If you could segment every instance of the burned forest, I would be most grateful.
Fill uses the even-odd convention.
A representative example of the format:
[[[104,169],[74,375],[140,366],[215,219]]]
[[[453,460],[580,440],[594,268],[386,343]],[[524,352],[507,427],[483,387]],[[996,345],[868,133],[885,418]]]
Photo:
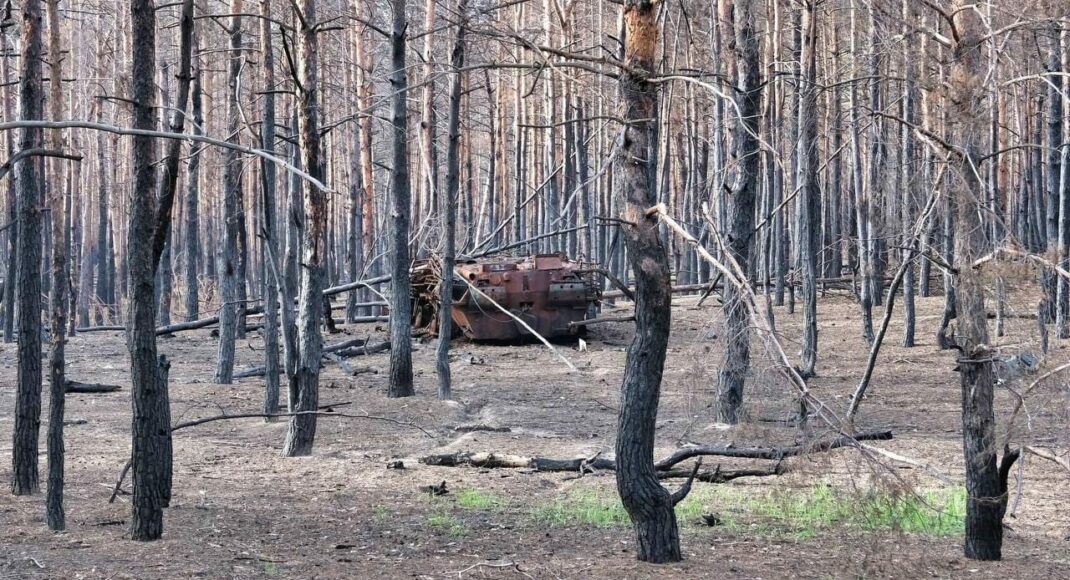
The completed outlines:
[[[0,480],[0,578],[1070,578],[1070,6],[1064,0],[290,0],[4,0],[0,8],[0,321]]]

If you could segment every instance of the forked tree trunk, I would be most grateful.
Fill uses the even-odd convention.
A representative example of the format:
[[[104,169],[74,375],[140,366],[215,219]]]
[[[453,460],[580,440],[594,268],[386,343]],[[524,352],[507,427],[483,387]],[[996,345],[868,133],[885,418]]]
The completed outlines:
[[[616,162],[623,233],[635,278],[635,334],[626,356],[616,442],[617,488],[637,535],[637,559],[657,563],[677,561],[682,559],[673,496],[658,482],[653,461],[656,420],[664,365],[670,328],[671,306],[670,276],[668,256],[660,236],[656,214],[647,211],[657,203],[655,184],[657,121],[657,86],[646,79],[654,73],[654,61],[658,40],[657,7],[648,0],[628,0],[623,8],[625,69],[619,79],[626,123],[622,136],[621,150]]]
[[[304,273],[301,277],[298,318],[299,362],[292,384],[296,382],[297,401],[293,407],[296,412],[309,412],[317,410],[322,339],[320,324],[323,317],[323,291],[328,247],[326,243],[327,213],[327,200],[325,192],[309,184],[304,189],[303,203],[304,215],[302,266]],[[321,181],[323,176],[320,151],[319,121],[317,20],[315,0],[298,0],[294,8],[300,12],[300,34],[297,45],[299,97],[298,116],[299,136],[304,165],[311,176]],[[316,414],[309,413],[291,417],[284,445],[284,454],[291,457],[311,454],[316,430]]]
[[[739,108],[734,135],[734,158],[739,167],[739,179],[732,189],[728,211],[728,250],[744,271],[748,269],[753,246],[753,230],[760,166],[760,161],[757,137],[759,129],[761,98],[761,75],[760,44],[756,27],[755,0],[735,0],[723,2],[720,22],[729,56],[736,61],[728,65],[729,77],[740,79],[735,94],[739,95],[737,104]],[[750,339],[748,314],[738,290],[726,284],[725,299],[726,346],[718,383],[719,420],[728,423],[737,423],[740,419],[745,378],[749,367]]]
[[[41,299],[41,246],[42,210],[40,165],[37,158],[31,157],[18,164],[18,217],[19,221],[18,252],[18,308],[17,383],[12,452],[12,492],[16,495],[26,495],[38,492],[38,448],[40,424],[42,378]],[[22,4],[21,76],[19,83],[19,118],[27,120],[43,119],[42,63],[43,59],[42,8],[40,0],[27,0]],[[41,129],[25,128],[20,131],[20,150],[39,148],[43,142]]]
[[[411,193],[408,156],[406,52],[407,25],[406,20],[406,0],[392,0],[391,64],[392,72],[390,78],[393,114],[392,123],[392,194],[390,243],[391,261],[390,331],[391,337],[390,372],[387,397],[405,397],[414,395],[412,362],[410,280],[410,253],[408,243],[409,239]]]

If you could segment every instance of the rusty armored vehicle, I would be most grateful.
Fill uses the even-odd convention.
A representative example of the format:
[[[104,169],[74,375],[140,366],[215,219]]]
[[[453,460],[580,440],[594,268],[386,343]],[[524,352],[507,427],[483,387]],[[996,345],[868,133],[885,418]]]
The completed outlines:
[[[531,333],[521,324],[500,309],[499,305],[521,320],[545,338],[559,338],[579,335],[584,327],[572,323],[583,321],[592,314],[601,297],[601,288],[588,264],[572,261],[562,255],[548,254],[524,257],[460,261],[455,266],[452,304],[449,309],[456,331],[477,341],[516,341],[531,338]],[[441,277],[439,261],[424,260],[416,263],[412,271],[413,325],[414,334],[436,336],[438,331],[438,317],[441,313],[438,296],[438,284]]]

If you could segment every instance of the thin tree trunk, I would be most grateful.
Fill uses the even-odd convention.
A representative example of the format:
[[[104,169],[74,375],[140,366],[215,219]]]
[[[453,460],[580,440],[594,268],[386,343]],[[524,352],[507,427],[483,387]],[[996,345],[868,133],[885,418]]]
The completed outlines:
[[[63,168],[61,159],[52,158],[50,174],[53,186],[49,189],[53,240],[51,259],[52,292],[50,297],[51,315],[50,325],[51,347],[49,362],[50,370],[49,425],[47,439],[48,461],[48,482],[46,502],[46,522],[51,531],[65,530],[65,515],[63,502],[64,484],[64,423],[66,383],[65,376],[65,353],[67,318],[69,307],[68,248],[67,237],[68,233],[64,195],[59,184]],[[48,0],[47,13],[49,30],[50,90],[49,102],[53,121],[63,118],[62,64],[65,60],[61,52],[59,0]],[[66,149],[62,131],[54,131],[50,136],[51,148],[57,151]]]
[[[802,29],[802,50],[801,59],[798,161],[800,196],[798,222],[801,226],[797,236],[804,316],[802,356],[800,374],[805,378],[814,376],[817,358],[817,294],[816,290],[817,270],[816,260],[820,252],[820,192],[817,135],[817,98],[816,57],[818,26],[815,0],[807,0],[804,5]]]
[[[275,164],[263,159],[260,167],[261,177],[264,247],[267,248],[264,263],[270,262],[265,273],[263,282],[265,323],[264,333],[265,367],[267,371],[265,377],[264,414],[278,413],[280,394],[279,369],[279,291],[281,278],[273,275],[281,269],[281,265],[276,263],[278,233],[276,211],[277,174]],[[260,148],[268,152],[275,154],[275,79],[270,0],[260,0],[261,43],[263,84],[262,118],[260,132]],[[266,422],[273,422],[274,418],[266,418]]]
[[[456,244],[456,224],[460,166],[460,126],[462,75],[461,70],[464,66],[467,0],[459,0],[457,11],[460,19],[457,29],[457,34],[451,57],[451,66],[453,73],[450,86],[448,121],[448,143],[446,165],[446,198],[441,205],[441,216],[445,240],[442,259],[440,286],[438,344],[436,354],[436,369],[438,377],[438,397],[444,400],[451,398],[451,376],[449,362],[449,346],[453,332],[451,315]]]

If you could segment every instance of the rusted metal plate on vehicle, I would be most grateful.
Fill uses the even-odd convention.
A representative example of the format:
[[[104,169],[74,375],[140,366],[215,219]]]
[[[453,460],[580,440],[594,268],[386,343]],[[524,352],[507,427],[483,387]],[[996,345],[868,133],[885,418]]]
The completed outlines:
[[[501,341],[519,340],[531,335],[527,329],[497,307],[496,303],[546,338],[572,336],[583,330],[569,324],[586,319],[591,306],[597,303],[601,295],[600,286],[587,269],[589,265],[572,261],[557,253],[516,258],[502,258],[457,264],[455,274],[469,283],[455,281],[453,298],[450,310],[453,321],[465,335],[474,340]],[[438,281],[437,264],[422,261],[413,270],[414,331],[433,335],[437,334],[438,298]],[[480,291],[473,293],[469,284]]]

